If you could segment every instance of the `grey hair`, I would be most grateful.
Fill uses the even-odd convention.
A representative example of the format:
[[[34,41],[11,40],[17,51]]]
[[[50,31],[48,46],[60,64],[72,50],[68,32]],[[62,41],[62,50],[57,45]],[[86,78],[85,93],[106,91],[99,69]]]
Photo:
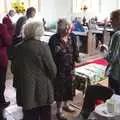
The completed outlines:
[[[44,32],[44,28],[42,23],[38,21],[33,21],[26,23],[23,28],[23,32],[25,40],[36,39],[37,40],[41,40],[39,39],[43,36]]]
[[[63,19],[58,20],[57,25],[57,30],[58,34],[60,31],[64,31],[65,30],[67,25],[69,25],[70,27],[71,23],[69,21],[63,18]]]
[[[116,18],[117,18],[119,23],[120,19],[120,9],[118,9],[111,12],[111,17]]]

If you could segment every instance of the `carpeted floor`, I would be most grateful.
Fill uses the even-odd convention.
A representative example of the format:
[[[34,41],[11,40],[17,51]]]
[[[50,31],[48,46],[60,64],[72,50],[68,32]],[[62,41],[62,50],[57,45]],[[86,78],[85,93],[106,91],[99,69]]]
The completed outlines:
[[[88,62],[88,64],[93,63],[99,64],[102,65],[107,65],[108,64],[107,60],[106,60],[102,58],[94,60],[92,60]]]
[[[92,63],[103,65],[107,65],[108,64],[107,60],[106,60],[102,58],[98,58],[96,59],[92,59],[88,60],[85,62],[76,64],[76,67],[78,67],[86,65]]]

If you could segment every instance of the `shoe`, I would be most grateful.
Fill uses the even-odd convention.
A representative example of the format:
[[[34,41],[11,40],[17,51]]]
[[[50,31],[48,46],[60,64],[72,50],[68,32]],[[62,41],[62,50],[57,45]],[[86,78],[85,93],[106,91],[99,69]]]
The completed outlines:
[[[58,119],[59,120],[67,120],[67,118],[65,118],[65,116],[61,113],[57,113],[56,115]]]
[[[10,101],[2,103],[0,105],[0,110],[2,110],[9,106],[10,105]]]
[[[75,120],[85,120],[81,114],[79,112],[79,115],[75,117]]]
[[[88,119],[88,117],[90,114],[90,112],[86,110],[87,111],[81,111],[80,113],[83,117],[84,119]]]
[[[71,108],[73,107],[67,106],[63,106],[63,110],[67,112],[75,112],[75,109]]]

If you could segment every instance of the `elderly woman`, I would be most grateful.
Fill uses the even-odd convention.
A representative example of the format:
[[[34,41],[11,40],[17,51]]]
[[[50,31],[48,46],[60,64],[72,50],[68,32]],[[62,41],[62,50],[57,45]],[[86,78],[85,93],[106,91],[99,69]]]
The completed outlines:
[[[62,113],[62,101],[64,101],[64,107],[63,105],[64,110],[65,110],[69,112],[73,112],[74,111],[67,103],[68,100],[72,100],[74,94],[74,90],[72,88],[73,73],[74,67],[74,63],[75,61],[78,62],[79,55],[77,45],[76,47],[76,42],[75,37],[71,32],[71,25],[67,20],[63,19],[62,19],[58,21],[57,26],[57,33],[52,36],[49,41],[49,45],[55,62],[57,67],[57,74],[56,79],[54,83],[54,88],[55,98],[57,105],[57,113],[56,115],[59,120],[66,120],[66,119]]]
[[[54,62],[49,48],[48,45],[43,42],[40,41],[44,31],[43,28],[42,24],[39,22],[32,22],[24,25],[24,34],[25,39],[23,43],[19,45],[16,49],[15,56],[14,55],[13,69],[14,77],[16,81],[16,91],[17,103],[18,105],[23,107],[23,110],[24,120],[51,120],[51,104],[53,101],[53,88],[52,84],[54,79],[56,75],[56,67]]]

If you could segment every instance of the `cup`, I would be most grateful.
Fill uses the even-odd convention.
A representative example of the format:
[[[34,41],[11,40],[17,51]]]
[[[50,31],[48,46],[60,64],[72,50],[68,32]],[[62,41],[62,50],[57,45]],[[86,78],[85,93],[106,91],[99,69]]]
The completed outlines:
[[[120,102],[117,102],[116,104],[116,108],[115,112],[118,114],[120,114]]]
[[[110,113],[114,113],[116,108],[115,103],[115,101],[110,99],[108,100],[107,101],[107,111]]]

